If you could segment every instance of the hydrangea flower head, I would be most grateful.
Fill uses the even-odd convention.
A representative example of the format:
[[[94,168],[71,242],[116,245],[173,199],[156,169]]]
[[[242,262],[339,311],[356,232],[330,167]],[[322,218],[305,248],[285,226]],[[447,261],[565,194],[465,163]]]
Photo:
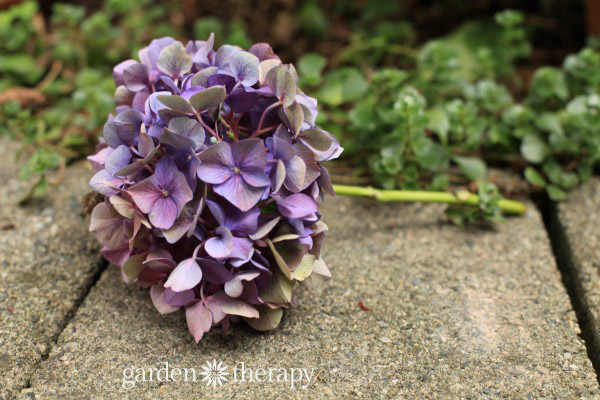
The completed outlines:
[[[126,60],[114,68],[113,75],[116,85],[114,113],[108,117],[96,154],[89,157],[95,172],[89,185],[105,198],[93,211],[90,227],[103,246],[102,253],[111,262],[121,267],[123,280],[150,289],[150,297],[159,313],[164,314],[184,308],[188,327],[197,342],[216,324],[227,330],[232,322],[244,321],[257,330],[271,330],[279,324],[284,309],[296,305],[294,287],[312,275],[331,276],[320,254],[327,226],[321,219],[317,200],[333,190],[326,168],[320,163],[338,157],[343,150],[334,136],[316,127],[316,100],[301,92],[294,67],[283,63],[267,43],[254,44],[247,52],[236,46],[224,45],[215,50],[212,34],[206,41],[190,41],[185,45],[169,37],[155,40],[139,52],[139,60]]]

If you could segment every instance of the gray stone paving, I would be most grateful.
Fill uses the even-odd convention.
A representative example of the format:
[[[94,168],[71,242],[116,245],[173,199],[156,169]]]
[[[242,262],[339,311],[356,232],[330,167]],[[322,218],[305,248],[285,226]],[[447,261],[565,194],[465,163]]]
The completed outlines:
[[[98,255],[99,247],[87,232],[86,223],[79,215],[81,197],[87,190],[86,186],[89,173],[82,164],[71,168],[67,171],[63,185],[53,189],[45,200],[36,201],[24,207],[17,206],[17,201],[28,186],[16,178],[18,167],[16,160],[17,146],[5,140],[0,140],[0,181],[2,185],[0,198],[0,399],[15,396],[28,382],[37,366],[48,352],[67,322],[70,315],[91,284],[94,276],[103,265]]]
[[[541,218],[533,206],[523,218],[510,218],[497,232],[456,228],[442,223],[440,206],[381,204],[366,200],[340,198],[325,205],[324,217],[331,229],[323,253],[334,275],[334,280],[302,289],[299,293],[300,307],[286,312],[282,326],[272,333],[258,334],[238,324],[228,334],[214,328],[197,346],[188,332],[182,312],[162,317],[156,313],[145,290],[124,286],[115,267],[106,270],[60,336],[48,357],[32,375],[31,386],[20,395],[41,398],[216,398],[596,398],[600,395],[595,373],[579,334],[579,327],[555,263]],[[130,390],[122,389],[124,368],[162,368],[167,361],[172,368],[197,368],[216,358],[232,369],[243,361],[246,368],[314,368],[312,383],[305,389],[292,389],[285,383],[228,382],[216,389],[199,382],[139,382]],[[90,270],[89,256],[66,263],[79,271]],[[358,301],[373,310],[364,312],[358,305]]]
[[[553,216],[553,232],[560,244],[560,255],[564,262],[566,267],[571,269],[575,284],[575,290],[584,310],[586,322],[589,326],[596,349],[600,348],[600,179],[596,178],[571,192],[567,200],[558,205]],[[600,357],[599,353],[594,357]]]

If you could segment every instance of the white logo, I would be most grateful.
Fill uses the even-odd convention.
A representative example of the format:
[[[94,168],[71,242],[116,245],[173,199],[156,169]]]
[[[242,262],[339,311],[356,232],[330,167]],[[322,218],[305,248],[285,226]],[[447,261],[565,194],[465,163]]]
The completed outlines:
[[[215,359],[213,359],[213,362],[207,361],[207,366],[202,366],[203,371],[199,374],[204,376],[201,381],[206,381],[208,386],[213,385],[211,386],[216,387],[217,383],[222,387],[223,382],[227,382],[229,380],[225,377],[231,373],[225,371],[229,367],[222,365],[222,361],[217,363]]]

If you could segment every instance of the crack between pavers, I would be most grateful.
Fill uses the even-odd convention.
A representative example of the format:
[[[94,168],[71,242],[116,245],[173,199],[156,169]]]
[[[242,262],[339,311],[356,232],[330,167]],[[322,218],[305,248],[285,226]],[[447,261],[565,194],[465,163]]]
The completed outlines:
[[[109,264],[103,257],[98,262],[97,267],[91,275],[89,279],[83,287],[79,296],[75,299],[73,307],[67,312],[59,325],[59,329],[51,338],[44,352],[41,353],[40,360],[33,366],[31,374],[23,386],[16,388],[16,392],[22,392],[23,390],[31,388],[31,381],[42,365],[48,358],[50,353],[57,344],[61,335],[75,316],[77,312],[84,302],[93,287],[95,287],[104,272],[107,268]]]
[[[573,253],[565,232],[565,229],[559,218],[557,204],[548,200],[538,204],[550,242],[553,254],[558,269],[560,273],[562,282],[567,292],[581,332],[580,336],[583,340],[586,347],[587,355],[591,362],[595,372],[597,381],[600,385],[600,338],[593,328],[595,322],[585,295],[585,290],[583,286],[581,277],[574,263]]]

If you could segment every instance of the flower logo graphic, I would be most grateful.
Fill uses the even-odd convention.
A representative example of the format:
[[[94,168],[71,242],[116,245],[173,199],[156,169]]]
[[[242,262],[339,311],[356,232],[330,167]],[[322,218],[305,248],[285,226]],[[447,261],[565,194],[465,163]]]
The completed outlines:
[[[229,375],[230,373],[226,371],[228,367],[223,364],[221,360],[218,364],[214,358],[212,362],[208,361],[206,366],[202,366],[203,371],[199,374],[204,376],[201,381],[206,381],[208,386],[213,385],[211,386],[216,387],[217,383],[222,387],[222,383],[227,381],[226,375]]]

